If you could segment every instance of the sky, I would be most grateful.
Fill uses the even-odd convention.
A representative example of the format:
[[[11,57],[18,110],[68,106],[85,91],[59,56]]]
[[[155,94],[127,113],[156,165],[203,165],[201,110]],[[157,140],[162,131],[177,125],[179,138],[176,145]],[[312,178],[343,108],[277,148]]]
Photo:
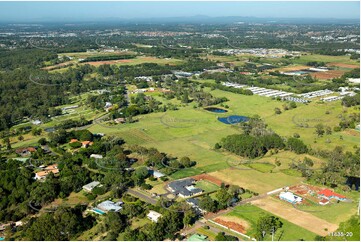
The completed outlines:
[[[259,1],[247,2],[243,1],[239,2],[207,2],[203,1],[199,2],[149,2],[87,2],[9,2],[4,2],[0,1],[0,21],[11,22],[52,21],[88,21],[114,19],[154,18],[169,17],[185,17],[199,15],[214,17],[233,16],[271,18],[326,18],[349,19],[360,19],[360,1],[322,1],[318,2],[312,1],[298,2],[294,1],[288,2],[283,1],[279,2],[268,1],[264,2]]]

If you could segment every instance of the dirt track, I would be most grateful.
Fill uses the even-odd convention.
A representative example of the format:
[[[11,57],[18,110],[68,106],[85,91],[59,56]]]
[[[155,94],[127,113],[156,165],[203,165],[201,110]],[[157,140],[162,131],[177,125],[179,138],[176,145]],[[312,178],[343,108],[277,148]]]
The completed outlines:
[[[311,214],[306,212],[300,211],[296,209],[285,204],[282,207],[282,202],[275,201],[274,198],[269,197],[254,201],[251,203],[282,218],[288,220],[288,221],[308,230],[319,235],[325,236],[334,231],[338,228],[338,225],[330,223]],[[327,228],[327,231],[324,230]]]

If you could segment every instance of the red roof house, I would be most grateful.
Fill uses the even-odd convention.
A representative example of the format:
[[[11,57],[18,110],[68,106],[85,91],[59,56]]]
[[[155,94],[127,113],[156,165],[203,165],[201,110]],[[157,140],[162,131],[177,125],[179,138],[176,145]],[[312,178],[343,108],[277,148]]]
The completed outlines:
[[[338,194],[332,191],[333,190],[326,189],[324,189],[320,191],[319,190],[318,194],[324,197],[326,197],[330,199],[333,198],[340,200],[342,200],[346,199],[346,197],[340,194]]]

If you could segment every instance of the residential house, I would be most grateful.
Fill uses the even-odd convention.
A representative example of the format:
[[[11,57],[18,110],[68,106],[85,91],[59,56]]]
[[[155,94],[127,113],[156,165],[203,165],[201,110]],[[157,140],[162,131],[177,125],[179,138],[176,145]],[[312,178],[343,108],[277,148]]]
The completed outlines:
[[[329,204],[329,200],[325,198],[322,198],[319,202],[320,205],[325,205]]]
[[[346,200],[346,197],[340,194],[334,192],[328,189],[324,189],[320,191],[319,190],[318,195],[321,197],[328,199],[335,199],[343,201]]]
[[[82,141],[81,144],[82,144],[82,148],[86,148],[94,144],[92,143],[94,142],[88,141]]]
[[[160,172],[155,170],[150,169],[148,170],[150,174],[151,175],[152,175],[156,178],[160,178],[165,176],[166,175]]]
[[[32,155],[30,154],[36,152],[36,148],[34,147],[29,147],[25,148],[20,148],[15,150],[15,153],[22,156],[25,156]]]
[[[187,203],[193,207],[196,211],[202,214],[206,212],[206,210],[203,210],[199,205],[199,199],[195,198],[190,198],[186,200],[186,204]]]
[[[168,187],[170,191],[174,194],[184,198],[199,194],[201,194],[203,191],[200,189],[193,186],[195,184],[195,180],[192,178],[189,178],[185,179],[174,181],[168,184]]]
[[[91,153],[90,158],[101,159],[103,158],[103,156],[99,154],[92,154]]]
[[[35,174],[35,178],[33,179],[40,180],[45,179],[47,175],[51,173],[56,174],[60,173],[59,172],[59,168],[58,170],[57,164],[52,164],[54,165],[50,165],[44,168],[43,170],[36,173]]]
[[[159,218],[163,217],[161,216],[163,215],[159,213],[152,210],[151,209],[147,215],[147,218],[156,223],[158,222]]]
[[[121,123],[125,123],[126,121],[126,119],[124,118],[117,118],[113,120],[116,121],[114,122],[118,124]]]
[[[85,185],[82,187],[85,191],[89,192],[93,192],[91,191],[96,187],[101,186],[100,182],[96,181],[94,181],[90,183]]]
[[[73,143],[78,142],[80,141],[77,139],[71,139],[69,143]]]
[[[110,211],[115,212],[119,212],[122,208],[123,207],[119,206],[122,202],[118,202],[116,203],[109,200],[102,202],[97,205],[97,208],[105,212],[109,212]]]

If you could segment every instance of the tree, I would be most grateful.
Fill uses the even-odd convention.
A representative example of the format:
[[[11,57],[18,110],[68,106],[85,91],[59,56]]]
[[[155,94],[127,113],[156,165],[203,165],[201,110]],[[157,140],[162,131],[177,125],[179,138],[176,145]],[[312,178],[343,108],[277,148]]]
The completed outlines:
[[[219,232],[215,238],[216,241],[238,241],[238,238],[234,236],[228,235],[227,235],[223,232]]]
[[[216,150],[220,149],[221,147],[222,146],[218,143],[216,143],[214,147]]]
[[[325,134],[324,125],[322,124],[317,124],[315,127],[316,130],[315,131],[318,136],[319,137],[323,136],[324,132]]]
[[[292,151],[293,151],[298,154],[306,153],[308,150],[307,146],[304,144],[302,140],[296,138],[290,137],[287,141],[287,147]]]
[[[39,144],[42,145],[46,145],[47,143],[47,142],[46,138],[40,138],[38,141]]]
[[[18,140],[21,141],[25,140],[24,139],[24,138],[21,134],[19,137],[18,135]]]
[[[274,110],[276,115],[278,115],[282,113],[279,107],[278,109],[277,106]]]
[[[232,195],[228,193],[227,189],[224,188],[217,191],[216,196],[217,200],[219,203],[220,208],[222,209],[226,208],[229,204],[231,200],[233,197]]]
[[[189,102],[188,91],[184,91],[182,99],[183,104],[184,103],[188,103]]]
[[[189,157],[183,157],[180,159],[180,163],[185,167],[190,167],[194,165],[194,162],[191,161]]]
[[[9,137],[5,137],[3,140],[3,143],[6,144],[6,148],[7,150],[11,150],[12,149]]]
[[[284,225],[283,224],[278,217],[272,216],[273,215],[262,214],[259,218],[257,222],[256,229],[256,239],[259,240],[264,240],[265,235],[269,234],[274,233],[280,228]]]
[[[331,135],[332,134],[332,130],[331,127],[327,126],[326,125],[325,131],[326,135]]]
[[[212,212],[216,212],[217,210],[217,205],[215,201],[208,195],[207,196],[203,196],[203,198],[201,198],[199,204],[201,208],[207,211]]]

